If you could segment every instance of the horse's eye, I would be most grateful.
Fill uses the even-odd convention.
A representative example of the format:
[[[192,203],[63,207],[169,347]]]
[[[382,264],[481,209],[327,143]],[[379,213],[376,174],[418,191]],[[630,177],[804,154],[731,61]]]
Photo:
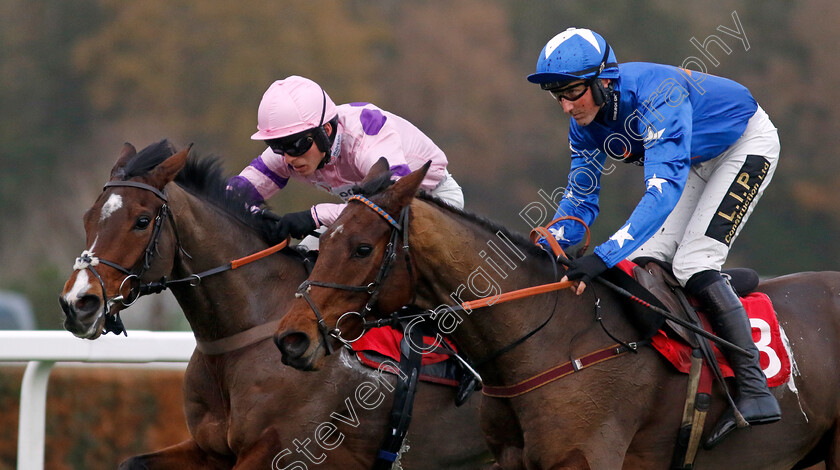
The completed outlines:
[[[364,258],[370,255],[373,251],[373,246],[365,244],[360,244],[362,245],[357,246],[354,252],[353,257]]]
[[[136,220],[135,224],[134,229],[139,230],[145,230],[149,225],[152,219],[148,216],[141,216]]]

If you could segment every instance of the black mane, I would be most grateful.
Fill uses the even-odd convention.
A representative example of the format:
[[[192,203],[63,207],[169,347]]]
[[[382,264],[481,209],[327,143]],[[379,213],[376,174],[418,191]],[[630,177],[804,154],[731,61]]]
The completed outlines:
[[[201,158],[191,154],[183,168],[176,177],[175,183],[199,198],[213,204],[232,216],[241,221],[258,232],[263,224],[263,218],[250,210],[250,204],[235,192],[226,190],[228,178],[224,174],[220,159],[213,156]]]
[[[219,158],[213,156],[200,158],[193,153],[188,159],[184,167],[175,178],[175,183],[202,200],[209,202],[253,229],[259,231],[263,223],[262,217],[250,211],[249,206],[245,199],[230,191],[226,191],[227,181]],[[133,177],[144,175],[161,163],[176,153],[176,148],[172,143],[164,139],[141,150],[125,165],[123,179],[127,180]]]
[[[429,202],[445,210],[469,221],[493,233],[501,232],[503,234],[527,254],[540,258],[547,258],[545,251],[531,242],[529,238],[517,232],[514,232],[497,222],[470,212],[454,207],[439,199],[425,192],[420,192],[417,197],[422,200]]]

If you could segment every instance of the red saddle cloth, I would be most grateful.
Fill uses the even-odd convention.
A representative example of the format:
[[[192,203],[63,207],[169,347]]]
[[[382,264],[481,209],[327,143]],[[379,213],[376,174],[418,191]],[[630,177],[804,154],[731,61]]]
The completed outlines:
[[[791,369],[790,358],[783,339],[778,320],[771,301],[765,293],[754,292],[740,298],[750,318],[753,340],[760,354],[760,365],[767,378],[768,386],[775,387],[784,384],[789,380]],[[681,372],[688,373],[690,369],[691,347],[680,338],[669,337],[665,331],[661,330],[652,338],[652,346],[658,351]],[[716,356],[725,377],[734,377],[733,372],[727,361],[718,348],[714,346]],[[628,261],[619,262],[619,267],[632,276],[632,263]],[[704,327],[708,331],[712,331],[705,313],[698,312]]]
[[[363,364],[376,369],[386,358],[398,363],[400,362],[400,347],[403,336],[402,332],[391,327],[387,326],[371,329],[352,345],[357,357]],[[423,353],[419,378],[423,381],[452,386],[458,386],[457,366],[449,355],[431,352]],[[436,345],[435,337],[423,336],[423,349],[430,348]],[[457,351],[453,343],[444,338],[447,347],[453,351]]]

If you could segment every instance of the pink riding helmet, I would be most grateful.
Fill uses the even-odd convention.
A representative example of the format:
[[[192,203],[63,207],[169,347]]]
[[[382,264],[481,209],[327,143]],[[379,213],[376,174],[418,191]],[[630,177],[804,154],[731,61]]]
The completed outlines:
[[[309,79],[298,76],[292,76],[273,82],[263,96],[258,109],[258,131],[250,137],[254,140],[269,140],[289,136],[312,128],[319,127],[337,115],[336,105],[317,83]]]

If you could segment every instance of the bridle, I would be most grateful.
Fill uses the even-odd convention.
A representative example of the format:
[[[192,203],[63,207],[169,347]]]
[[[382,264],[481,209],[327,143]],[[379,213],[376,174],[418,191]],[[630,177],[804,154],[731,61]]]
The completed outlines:
[[[400,223],[374,202],[360,195],[353,195],[347,202],[358,201],[374,211],[391,226],[390,239],[386,248],[380,268],[373,282],[357,286],[309,280],[304,281],[297,290],[296,297],[304,298],[314,313],[327,356],[334,351],[328,337],[332,337],[352,351],[352,343],[359,340],[370,328],[395,325],[419,317],[433,317],[435,312],[430,310],[419,312],[410,307],[416,298],[416,287],[410,257],[410,250],[408,232],[410,205],[406,205],[400,212]],[[402,234],[403,248],[412,291],[411,299],[402,311],[393,312],[391,316],[371,321],[365,321],[366,316],[371,313],[380,293],[383,281],[389,272],[396,259],[399,238]],[[366,292],[371,295],[362,312],[346,312],[337,318],[335,327],[329,328],[317,306],[309,294],[312,286],[324,287],[354,292]],[[350,339],[342,338],[340,326],[342,320],[351,316],[359,316],[362,322],[362,330],[357,337]],[[535,329],[492,354],[486,360],[501,355],[525,341],[547,325],[554,313],[554,307],[550,316]],[[486,306],[493,304],[477,305],[483,300],[479,300],[447,307],[453,311],[466,310],[465,305],[475,303],[472,308]],[[464,363],[471,370],[473,369]]]
[[[106,322],[103,334],[110,332],[117,334],[125,333],[125,329],[119,316],[119,312],[111,314],[109,310],[110,305],[120,303],[124,308],[133,305],[140,296],[160,293],[174,285],[186,283],[191,287],[198,287],[205,277],[236,269],[255,261],[262,259],[287,247],[288,239],[260,251],[198,273],[190,274],[183,278],[167,280],[164,275],[159,281],[139,283],[131,287],[126,295],[121,295],[126,282],[139,281],[148,270],[155,254],[159,255],[158,246],[164,220],[169,220],[174,234],[175,253],[181,253],[189,259],[193,259],[182,246],[173,215],[168,205],[168,200],[165,194],[156,188],[147,184],[131,181],[113,181],[105,184],[103,190],[109,187],[132,187],[149,191],[156,195],[163,203],[157,213],[149,242],[144,250],[141,260],[130,270],[116,263],[94,256],[92,252],[85,250],[76,260],[74,270],[89,269],[99,281],[105,301],[104,312]],[[108,299],[104,282],[94,267],[101,263],[127,275],[121,283],[116,296]]]
[[[135,281],[139,281],[145,273],[149,270],[152,258],[158,251],[158,246],[164,220],[169,220],[175,234],[176,249],[189,256],[182,248],[172,213],[168,205],[168,199],[164,193],[151,185],[134,181],[109,181],[103,186],[103,191],[110,187],[130,187],[142,189],[150,192],[163,201],[155,217],[151,236],[140,259],[131,270],[115,262],[94,256],[93,252],[87,250],[83,251],[74,264],[74,270],[87,269],[96,277],[100,285],[104,302],[104,313],[106,320],[103,334],[110,332],[117,334],[126,333],[118,312],[111,314],[110,307],[116,303],[120,303],[124,308],[133,305],[141,295],[159,292],[165,289],[165,281],[154,283],[132,285]],[[126,276],[121,283],[116,296],[108,298],[104,281],[95,268],[100,263],[110,267],[120,272]],[[128,291],[124,296],[122,292],[127,282],[130,286]]]
[[[378,272],[373,281],[365,285],[351,285],[323,282],[308,279],[300,285],[295,296],[306,300],[316,317],[319,332],[325,347],[327,356],[334,351],[328,337],[333,337],[346,347],[352,350],[352,343],[359,340],[369,326],[376,326],[374,322],[370,323],[365,321],[365,317],[372,311],[380,295],[382,284],[396,261],[399,238],[403,240],[402,248],[405,255],[405,260],[411,281],[412,290],[414,284],[414,277],[411,265],[408,234],[408,226],[410,214],[410,205],[405,205],[400,214],[400,222],[396,220],[383,209],[372,201],[361,195],[354,195],[348,199],[348,203],[355,201],[361,202],[381,216],[391,227],[390,237]],[[354,292],[367,292],[370,296],[362,312],[347,312],[341,315],[332,329],[328,327],[319,309],[311,297],[310,292],[312,286],[330,288]],[[347,339],[342,336],[339,326],[342,320],[349,316],[357,316],[361,318],[363,323],[362,332],[355,339]],[[412,302],[416,294],[412,291]]]

